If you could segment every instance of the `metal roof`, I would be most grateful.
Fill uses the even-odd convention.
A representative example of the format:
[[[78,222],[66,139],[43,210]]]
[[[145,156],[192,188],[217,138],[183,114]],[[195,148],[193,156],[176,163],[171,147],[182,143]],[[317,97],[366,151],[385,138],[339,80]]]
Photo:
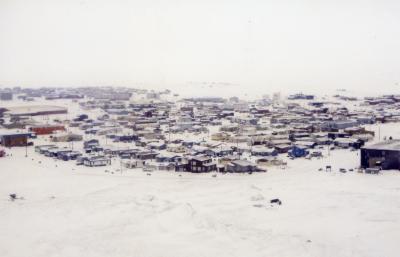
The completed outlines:
[[[371,145],[362,147],[362,149],[377,150],[381,150],[396,151],[400,151],[400,140],[389,140],[381,142]]]

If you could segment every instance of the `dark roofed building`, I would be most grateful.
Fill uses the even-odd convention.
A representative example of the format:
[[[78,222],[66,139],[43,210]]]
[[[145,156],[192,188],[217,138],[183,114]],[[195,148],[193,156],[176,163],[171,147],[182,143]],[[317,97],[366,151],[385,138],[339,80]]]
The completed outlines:
[[[209,172],[215,170],[216,170],[216,163],[213,163],[211,158],[210,157],[202,156],[197,156],[189,159],[188,162],[186,169],[187,171],[194,172]]]
[[[400,169],[400,140],[389,140],[385,141],[369,146],[365,146],[361,148],[361,168],[381,168],[385,170],[394,169]]]
[[[3,147],[9,147],[22,146],[26,146],[28,143],[28,138],[30,134],[31,133],[3,133],[5,134],[0,134],[0,140]]]

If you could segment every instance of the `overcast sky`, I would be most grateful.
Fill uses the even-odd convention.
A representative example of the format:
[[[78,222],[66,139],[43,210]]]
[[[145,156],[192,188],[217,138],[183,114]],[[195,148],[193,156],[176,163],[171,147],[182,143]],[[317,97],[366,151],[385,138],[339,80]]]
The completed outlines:
[[[127,86],[137,84],[163,86],[181,85],[190,82],[227,82],[243,86],[246,90],[259,89],[314,90],[320,88],[343,88],[363,90],[400,89],[400,42],[400,1],[352,1],[262,0],[258,1],[242,0],[231,1],[205,0],[191,1],[157,0],[136,1],[112,0],[107,1],[97,0],[0,0],[0,84],[4,86],[99,85],[120,85]]]

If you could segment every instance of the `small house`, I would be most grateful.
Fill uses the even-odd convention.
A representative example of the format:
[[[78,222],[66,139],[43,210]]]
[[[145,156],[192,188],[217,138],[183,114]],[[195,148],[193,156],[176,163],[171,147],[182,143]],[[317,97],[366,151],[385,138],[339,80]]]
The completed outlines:
[[[146,162],[142,160],[123,160],[125,161],[121,161],[122,166],[126,168],[132,169],[136,168],[140,168],[144,167]]]
[[[47,155],[46,153],[45,156],[50,157],[52,157],[60,159],[60,155],[66,153],[68,153],[72,151],[71,149],[63,148],[52,148],[47,151]]]
[[[83,165],[87,166],[88,167],[93,167],[104,166],[111,165],[111,159],[103,156],[95,156],[93,157],[88,157],[83,160]]]
[[[84,146],[85,149],[94,147],[98,147],[100,146],[99,141],[100,140],[94,139],[90,139],[92,140],[85,141],[83,142]]]
[[[162,153],[155,157],[156,162],[177,162],[181,160],[182,158],[181,156],[173,154]]]
[[[141,151],[136,153],[135,158],[139,159],[140,160],[148,160],[155,159],[158,154],[157,152],[151,151]]]
[[[66,133],[68,134],[61,134],[52,136],[51,141],[54,142],[72,142],[81,141],[83,139],[82,135],[75,134],[71,133]]]
[[[79,157],[83,155],[79,152],[77,151],[68,151],[64,152],[61,152],[59,153],[57,158],[65,161],[73,160],[77,160],[78,156]]]
[[[333,140],[334,140],[338,138],[347,138],[351,136],[349,133],[345,132],[329,132],[328,134],[328,138],[332,139]]]
[[[236,173],[237,172],[241,173],[248,172],[252,172],[261,171],[257,166],[256,164],[246,160],[236,160],[226,165],[226,171],[228,172],[232,172]]]
[[[206,150],[206,154],[210,156],[220,157],[228,155],[232,155],[233,153],[233,149],[231,147],[225,146],[219,146],[221,147],[217,147],[210,149]]]
[[[290,144],[278,144],[274,146],[276,147],[275,148],[278,153],[287,153],[292,147],[292,145]]]
[[[264,146],[253,146],[251,149],[251,154],[254,156],[274,156],[278,155],[278,151],[277,150],[273,148],[269,148]]]
[[[152,142],[147,144],[146,146],[148,149],[159,150],[165,150],[167,146],[165,143],[166,142],[162,142],[156,141],[158,142]]]
[[[149,162],[145,164],[146,169],[147,168],[149,168],[153,170],[168,171],[175,171],[175,165],[174,163],[158,162]]]
[[[364,144],[364,142],[362,140],[353,138],[338,138],[334,140],[334,145],[338,147],[345,148],[351,148],[360,149]]]
[[[122,159],[129,159],[136,158],[136,154],[141,151],[138,149],[125,149],[120,151],[119,150],[118,156]]]
[[[114,140],[114,142],[133,142],[138,140],[139,139],[138,135],[132,134],[130,135],[115,135]]]
[[[175,143],[171,143],[167,145],[167,149],[165,149],[169,152],[178,153],[185,153],[187,149],[186,147],[179,143],[180,144]]]
[[[42,154],[44,154],[44,151],[51,148],[55,148],[57,146],[53,145],[38,145],[40,146],[35,146],[35,152]]]
[[[287,165],[287,163],[281,159],[276,158],[278,157],[272,157],[268,156],[266,157],[262,157],[257,159],[256,162],[258,165],[263,166],[283,166]]]
[[[216,164],[212,162],[212,159],[208,157],[204,156],[195,156],[197,157],[192,157],[188,159],[188,162],[186,170],[190,172],[200,173],[201,172],[210,172],[216,170]]]

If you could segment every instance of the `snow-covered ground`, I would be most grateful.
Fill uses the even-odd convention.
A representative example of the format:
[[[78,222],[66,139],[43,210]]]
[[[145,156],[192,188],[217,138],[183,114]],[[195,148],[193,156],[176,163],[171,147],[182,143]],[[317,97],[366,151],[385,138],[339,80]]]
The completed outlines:
[[[340,173],[339,168],[353,168],[359,165],[359,153],[346,150],[331,151],[329,158],[309,160],[302,159],[290,161],[287,169],[269,169],[267,173],[251,174],[218,174],[216,178],[209,174],[194,174],[156,171],[150,176],[140,170],[127,170],[111,173],[118,166],[94,168],[77,167],[73,162],[56,161],[39,155],[30,147],[26,158],[24,148],[12,148],[10,156],[0,159],[0,257],[39,256],[83,256],[88,257],[117,256],[176,257],[199,256],[289,256],[320,257],[324,256],[353,257],[399,256],[400,220],[400,173],[392,170],[379,175],[360,174],[356,172]],[[17,193],[23,200],[9,201],[9,193]],[[284,204],[271,206],[269,201],[274,198],[280,198]],[[317,171],[328,164],[333,165],[333,172]]]
[[[379,175],[369,175],[356,172],[339,173],[338,168],[352,169],[359,165],[359,152],[344,150],[324,151],[324,158],[309,160],[304,159],[290,160],[286,169],[268,168],[268,173],[238,174],[197,174],[156,171],[149,176],[141,170],[120,170],[119,160],[113,160],[112,166],[95,168],[76,166],[74,162],[55,161],[35,153],[32,147],[28,147],[28,157],[25,157],[25,148],[5,149],[11,155],[0,159],[0,257],[43,256],[69,257],[73,256],[98,257],[124,257],[128,256],[149,257],[225,256],[234,257],[252,256],[357,257],[398,257],[400,252],[400,246],[397,241],[400,236],[400,172],[386,171]],[[398,124],[370,125],[377,135],[376,139],[391,136],[397,139],[400,132]],[[59,118],[73,118],[81,111],[76,104],[62,100],[53,102],[57,105],[69,107],[69,113]],[[47,136],[34,140],[37,145],[49,143]],[[24,200],[10,201],[8,196],[14,192]],[[269,200],[279,198],[284,204],[271,206]],[[317,171],[327,165],[332,165],[332,172]],[[94,118],[101,113],[89,111]],[[179,139],[188,135],[174,135]],[[81,142],[74,146],[80,148]],[[101,138],[103,144],[106,138]]]

